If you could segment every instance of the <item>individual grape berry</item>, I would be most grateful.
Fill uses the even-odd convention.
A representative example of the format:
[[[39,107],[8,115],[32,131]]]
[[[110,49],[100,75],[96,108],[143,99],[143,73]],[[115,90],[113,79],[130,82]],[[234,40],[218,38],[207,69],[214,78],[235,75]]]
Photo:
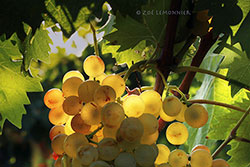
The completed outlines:
[[[191,159],[190,163],[192,167],[211,167],[212,165],[212,158],[211,154],[207,151],[203,149],[199,149],[195,150],[195,151],[191,153]]]
[[[134,152],[134,156],[137,163],[138,164],[141,166],[145,166],[146,167],[153,166],[154,164],[154,162],[157,156],[157,153],[152,146],[143,144],[139,145],[139,146],[135,148]]]
[[[118,157],[115,159],[114,163],[115,167],[136,167],[136,161],[132,154],[125,152],[121,153],[120,153]]]
[[[205,107],[200,104],[192,104],[191,106],[187,108],[184,114],[186,122],[187,122],[187,124],[194,128],[199,128],[203,126],[207,123],[208,119],[208,113]]]
[[[116,94],[113,88],[109,86],[105,85],[104,86],[100,86],[95,92],[93,98],[94,96],[94,102],[101,107],[102,107],[106,104],[112,102],[114,102],[116,98]]]
[[[107,85],[111,87],[115,90],[116,94],[116,97],[121,97],[123,94],[125,90],[125,82],[121,76],[113,74],[109,75],[103,79],[102,84],[103,85]]]
[[[167,139],[171,144],[176,145],[180,145],[185,143],[188,138],[188,131],[185,125],[181,123],[177,122],[173,122],[175,123],[170,124],[167,129],[166,131],[166,135]]]
[[[84,134],[78,133],[74,133],[70,135],[65,138],[63,147],[65,152],[68,156],[72,158],[76,158],[77,156],[77,151],[80,146],[87,145],[89,143],[87,138],[86,138]]]
[[[198,149],[203,149],[209,152],[210,153],[211,153],[209,148],[206,146],[201,144],[197,144],[199,145],[194,146],[191,151],[192,152],[193,152]]]
[[[50,129],[49,136],[51,140],[57,135],[60,134],[65,134],[64,127],[64,125],[56,125],[54,126]]]
[[[94,94],[96,90],[96,89],[100,87],[99,83],[95,81],[87,80],[89,81],[84,82],[79,86],[78,91],[78,95],[81,101],[85,103],[87,103],[93,101],[94,101]]]
[[[63,84],[62,87],[62,91],[65,97],[72,96],[78,96],[78,90],[79,86],[83,83],[82,79],[81,79],[77,77],[70,77],[72,78],[68,78]]]
[[[126,97],[123,102],[123,106],[125,113],[128,117],[138,117],[142,115],[143,114],[145,110],[145,106],[144,102],[140,96],[136,95],[130,95]]]
[[[85,135],[90,133],[90,131],[91,125],[86,124],[84,120],[82,118],[80,114],[76,114],[72,119],[71,122],[71,126],[74,131],[80,133],[85,134]]]
[[[163,163],[167,163],[168,161],[168,159],[170,152],[169,148],[165,145],[163,144],[158,144],[156,145],[158,149],[158,155],[155,161],[155,164],[158,165],[162,164]]]
[[[91,77],[97,77],[103,73],[104,73],[105,69],[105,65],[102,59],[98,56],[94,55],[91,55],[89,56],[84,60],[83,65],[83,69],[86,74]]]
[[[106,161],[111,161],[115,159],[119,154],[120,152],[120,147],[119,149],[118,144],[116,140],[111,138],[105,138],[99,142],[97,147],[99,154],[99,158]]]
[[[162,102],[161,97],[159,93],[153,90],[149,90],[142,92],[140,95],[140,96],[144,102],[145,106],[145,110],[144,113],[149,113],[155,116],[155,117],[159,117],[158,116],[162,107]]]
[[[83,145],[78,148],[77,153],[77,158],[80,159],[82,165],[90,165],[90,164],[98,159],[98,152],[97,148],[92,146],[93,145],[88,144],[87,145]]]
[[[120,104],[115,102],[112,102],[107,104],[102,108],[101,117],[102,123],[106,126],[110,128],[115,127],[120,125],[123,120],[124,120],[125,116],[123,108]]]
[[[139,117],[138,118],[141,122],[143,124],[144,130],[144,135],[150,135],[154,133],[158,130],[159,124],[158,126],[158,121],[153,115],[148,113],[145,113],[143,114]]]
[[[83,80],[81,81],[84,81],[85,80],[82,74],[77,70],[70,70],[72,71],[68,71],[63,77],[63,82],[62,80],[63,84],[68,78],[74,77],[77,77]]]
[[[57,88],[53,88],[49,90],[48,90],[44,96],[44,103],[47,107],[51,109],[56,108],[62,105],[64,100],[63,94],[61,90]]]
[[[170,116],[174,117],[172,116],[177,116],[181,111],[183,105],[180,101],[179,98],[178,98],[174,96],[169,96],[165,98],[162,104],[163,111],[167,114],[166,115]]]
[[[63,110],[62,106],[56,108],[54,108],[49,111],[49,113],[48,117],[50,122],[54,125],[63,125],[67,121],[69,117]]]
[[[68,135],[63,134],[59,134],[57,135],[53,138],[51,143],[51,147],[54,153],[59,154],[57,155],[62,155],[64,153],[64,149],[63,147],[64,141],[67,136]]]
[[[82,103],[78,96],[68,96],[64,101],[62,107],[63,107],[63,111],[67,114],[70,115],[75,115],[79,113],[83,107]]]
[[[230,167],[228,163],[226,163],[228,162],[223,159],[214,159],[212,162],[212,167]]]
[[[93,125],[98,125],[101,121],[101,107],[99,107],[96,103],[92,101],[93,102],[90,102],[84,105],[81,111],[81,117],[84,121],[86,124]]]
[[[184,151],[179,149],[177,149],[173,150],[171,153],[170,151],[169,158],[169,164],[174,167],[186,167],[186,166],[188,163],[188,156]]]

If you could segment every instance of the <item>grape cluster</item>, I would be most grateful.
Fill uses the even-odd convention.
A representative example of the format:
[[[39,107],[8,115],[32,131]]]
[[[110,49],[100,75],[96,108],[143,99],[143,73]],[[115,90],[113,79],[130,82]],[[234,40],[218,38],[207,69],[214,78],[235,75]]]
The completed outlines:
[[[167,96],[163,101],[159,93],[153,90],[147,90],[142,92],[138,95],[123,95],[125,90],[125,82],[122,77],[116,74],[106,75],[104,62],[99,56],[91,55],[86,58],[83,64],[83,68],[89,79],[85,81],[83,75],[78,71],[73,70],[66,73],[63,78],[62,89],[54,88],[47,91],[44,97],[44,102],[47,107],[51,109],[48,116],[50,122],[54,125],[51,129],[49,135],[54,156],[56,160],[54,166],[59,167],[64,166],[69,167],[109,167],[113,166],[118,167],[151,167],[155,166],[160,167],[184,167],[189,164],[193,167],[213,167],[217,167],[216,164],[227,163],[219,159],[212,161],[209,149],[205,146],[201,146],[194,148],[190,156],[182,150],[177,149],[170,152],[169,148],[165,145],[161,144],[155,144],[159,135],[157,118],[160,117],[166,121],[178,120],[169,125],[166,131],[166,137],[169,142],[174,145],[180,145],[185,143],[188,138],[188,131],[186,127],[182,122],[187,122],[191,127],[198,128],[206,124],[208,118],[208,114],[206,110],[202,105],[194,104],[188,107],[184,104],[175,96]],[[204,161],[207,165],[204,166]]]

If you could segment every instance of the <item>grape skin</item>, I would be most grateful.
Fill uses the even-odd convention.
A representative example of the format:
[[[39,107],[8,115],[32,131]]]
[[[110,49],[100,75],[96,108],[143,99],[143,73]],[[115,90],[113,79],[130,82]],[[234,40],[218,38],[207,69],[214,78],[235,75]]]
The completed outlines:
[[[71,121],[71,125],[72,129],[76,132],[81,133],[87,135],[85,134],[89,134],[91,126],[85,123],[86,122],[82,119],[80,114],[78,114],[74,116]]]
[[[167,122],[171,122],[175,120],[176,118],[177,117],[172,117],[167,115],[163,110],[164,109],[161,109],[160,114],[161,119]]]
[[[101,107],[102,107],[106,104],[112,102],[114,102],[116,98],[116,95],[114,89],[112,87],[105,85],[103,86],[101,86],[95,91],[94,96],[94,101]]]
[[[120,148],[119,150],[118,144],[116,140],[111,138],[105,138],[99,142],[97,147],[99,154],[99,158],[106,161],[111,161],[115,159],[119,154],[120,152]]]
[[[145,144],[149,145],[154,144],[157,140],[159,135],[159,131],[158,130],[154,133],[149,135],[143,135],[140,142],[142,143],[140,144]]]
[[[144,130],[144,135],[150,135],[156,132],[157,131],[159,126],[158,121],[153,115],[148,113],[145,113],[143,114],[138,118],[141,122],[143,124]]]
[[[176,120],[180,122],[185,122],[185,118],[184,113],[185,115],[185,110],[187,109],[187,105],[183,104],[182,103],[182,108],[179,114],[176,116]]]
[[[74,133],[76,132],[72,129],[71,122],[73,118],[73,116],[69,116],[68,120],[66,121],[64,130],[66,135],[69,135]]]
[[[121,136],[125,141],[133,143],[132,142],[140,141],[141,137],[143,136],[144,130],[143,125],[139,119],[138,118],[130,117],[122,121],[122,122],[119,129],[120,131]]]
[[[89,145],[83,145],[78,148],[77,153],[77,158],[80,159],[81,163],[81,164],[86,165],[90,165],[90,164],[98,159],[98,153],[97,148],[93,147],[94,146],[87,144]]]
[[[105,65],[102,59],[98,56],[94,55],[91,55],[89,56],[84,60],[83,65],[83,69],[86,74],[91,77],[97,77],[103,73],[104,73],[105,69]]]
[[[144,102],[145,106],[145,110],[144,113],[148,113],[152,114],[156,117],[158,116],[162,107],[162,102],[161,97],[159,93],[153,90],[149,90],[142,92],[140,95],[140,96]]]
[[[114,127],[119,126],[121,122],[122,122],[125,117],[124,111],[122,106],[118,103],[114,102],[112,102],[107,104],[103,107],[101,114],[101,118],[102,122],[103,123],[105,127],[106,126],[110,128]]]
[[[74,115],[78,114],[81,110],[83,106],[78,96],[68,96],[64,101],[62,107],[63,105],[63,109],[66,114],[70,115]]]
[[[80,78],[76,77],[72,77],[68,79],[63,83],[62,87],[62,91],[65,97],[72,96],[78,96],[78,89],[79,87],[83,82]]]
[[[88,144],[88,141],[84,134],[78,133],[74,133],[70,135],[65,138],[63,147],[65,152],[68,156],[72,158],[76,158],[77,156],[77,150],[80,146]]]
[[[101,109],[96,103],[92,101],[93,102],[90,102],[84,105],[81,111],[81,118],[84,120],[86,124],[93,125],[98,125],[100,123],[101,119]]]
[[[56,135],[53,139],[51,143],[51,147],[53,151],[54,152],[59,155],[62,155],[64,153],[64,149],[63,147],[64,141],[67,136],[68,135],[63,134],[60,134]]]
[[[184,151],[179,149],[177,149],[173,150],[171,153],[170,151],[169,158],[169,164],[174,167],[186,167],[186,166],[188,163],[188,156]]]
[[[165,145],[163,144],[157,144],[158,152],[159,152],[157,157],[155,161],[155,164],[158,165],[162,164],[163,163],[167,163],[168,161],[168,159],[170,152],[169,148]]]
[[[146,145],[139,145],[139,146],[135,148],[134,155],[136,162],[140,165],[144,167],[148,167],[153,165],[155,160],[157,156],[157,152],[155,152],[154,148],[152,146]]]
[[[50,129],[49,136],[51,140],[57,135],[60,134],[65,134],[64,127],[64,125],[56,125],[54,126]]]
[[[207,151],[203,149],[199,149],[195,150],[195,151],[191,153],[191,159],[190,163],[192,167],[211,167],[212,165],[212,158],[211,154]]]
[[[51,109],[56,108],[62,105],[64,100],[63,94],[61,90],[57,88],[53,88],[49,90],[48,90],[44,96],[44,103],[47,107]]]
[[[62,83],[64,83],[68,78],[73,77],[77,77],[83,80],[81,81],[84,81],[85,80],[82,74],[77,70],[70,70],[72,71],[68,71],[63,77]]]
[[[186,109],[184,116],[185,116],[185,121],[186,119],[187,124],[194,128],[199,128],[203,126],[207,123],[208,119],[208,113],[206,109],[202,105],[198,104],[192,104],[191,106]]]
[[[172,116],[177,116],[181,111],[183,105],[177,97],[173,96],[169,96],[165,98],[162,104],[163,111],[169,116],[174,117]]]
[[[212,163],[212,167],[230,167],[228,163],[226,163],[228,162],[223,159],[214,159]]]
[[[196,146],[192,148],[191,152],[193,152],[198,149],[203,149],[209,152],[210,153],[211,153],[209,148],[207,146],[199,144],[200,145],[196,145]]]
[[[103,79],[102,84],[103,85],[107,85],[111,87],[115,90],[116,94],[116,97],[121,97],[123,94],[125,90],[125,82],[121,76],[113,74],[109,75]]]
[[[78,91],[78,95],[81,101],[85,103],[86,103],[90,102],[94,100],[94,94],[97,89],[98,88],[100,87],[99,83],[95,81],[87,80],[89,81],[84,82],[79,86]]]
[[[49,112],[49,113],[48,117],[50,122],[54,125],[63,125],[67,121],[69,117],[63,110],[62,106],[59,106],[61,107],[51,109]]]
[[[123,102],[123,106],[125,113],[128,117],[138,117],[142,115],[145,109],[145,105],[144,102],[140,96],[134,95],[130,95],[126,97]]]
[[[121,153],[120,153],[118,157],[115,159],[114,163],[115,167],[136,167],[136,161],[132,154],[125,152]]]
[[[171,144],[176,145],[180,145],[185,143],[188,138],[188,131],[185,125],[181,123],[177,122],[175,122],[168,126],[168,127],[166,131],[166,135],[167,139]]]
[[[104,161],[99,160],[97,161],[96,161],[92,163],[91,163],[89,167],[111,167],[108,163]]]

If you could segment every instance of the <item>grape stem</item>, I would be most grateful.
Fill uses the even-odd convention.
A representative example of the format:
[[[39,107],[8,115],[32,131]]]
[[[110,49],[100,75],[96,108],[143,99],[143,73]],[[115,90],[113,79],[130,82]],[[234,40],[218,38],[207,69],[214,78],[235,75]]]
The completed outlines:
[[[175,67],[174,72],[178,73],[183,72],[189,71],[196,72],[197,72],[210,75],[230,82],[240,86],[241,87],[246,88],[244,89],[250,90],[249,86],[248,86],[245,84],[233,79],[231,79],[227,77],[216,72],[210,71],[211,70],[202,69],[198,67],[192,66],[181,66],[176,68]]]
[[[194,103],[209,104],[220,106],[228,108],[242,112],[246,112],[246,110],[236,106],[220,102],[216,101],[201,99],[192,99],[194,100],[189,100],[186,102]]]
[[[88,140],[88,141],[93,143],[93,141],[91,140],[96,133],[104,127],[103,123],[102,122],[100,127],[99,127],[91,133],[92,134],[86,135],[86,136]]]
[[[242,116],[235,126],[231,131],[229,136],[228,137],[215,151],[212,155],[213,159],[220,153],[223,149],[231,140],[236,139],[236,134],[238,129],[247,116],[249,115],[250,111],[250,105],[247,110]]]
[[[235,139],[237,141],[241,142],[245,142],[250,143],[250,140],[242,137],[235,136],[234,140]]]
[[[93,37],[94,43],[95,54],[99,57],[100,56],[99,53],[98,44],[96,36],[96,31],[92,24],[90,22],[90,27],[93,33]]]

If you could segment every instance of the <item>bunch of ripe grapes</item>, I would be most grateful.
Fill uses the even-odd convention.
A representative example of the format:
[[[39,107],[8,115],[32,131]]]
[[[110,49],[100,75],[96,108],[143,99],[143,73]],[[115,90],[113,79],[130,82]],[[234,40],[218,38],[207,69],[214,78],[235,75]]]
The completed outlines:
[[[48,90],[44,97],[44,102],[47,107],[51,109],[49,113],[49,121],[54,125],[51,129],[49,135],[54,156],[56,160],[54,166],[59,167],[137,167],[184,167],[188,166],[195,167],[225,167],[229,166],[226,161],[219,159],[213,160],[208,147],[201,145],[194,147],[190,155],[180,149],[170,150],[165,144],[155,144],[159,135],[158,128],[158,119],[159,117],[168,122],[176,121],[169,125],[165,132],[167,140],[174,145],[181,145],[185,143],[188,138],[188,131],[183,122],[194,128],[198,128],[204,126],[208,119],[208,113],[202,105],[198,104],[193,104],[188,106],[182,102],[175,96],[167,96],[163,101],[160,94],[153,90],[146,90],[139,93],[141,94],[127,94],[122,97],[125,91],[125,82],[121,76],[117,74],[105,75],[105,63],[99,56],[91,55],[86,58],[83,64],[83,68],[89,79],[85,81],[83,75],[78,71],[70,71],[65,74],[62,81],[62,89],[54,88]]]

